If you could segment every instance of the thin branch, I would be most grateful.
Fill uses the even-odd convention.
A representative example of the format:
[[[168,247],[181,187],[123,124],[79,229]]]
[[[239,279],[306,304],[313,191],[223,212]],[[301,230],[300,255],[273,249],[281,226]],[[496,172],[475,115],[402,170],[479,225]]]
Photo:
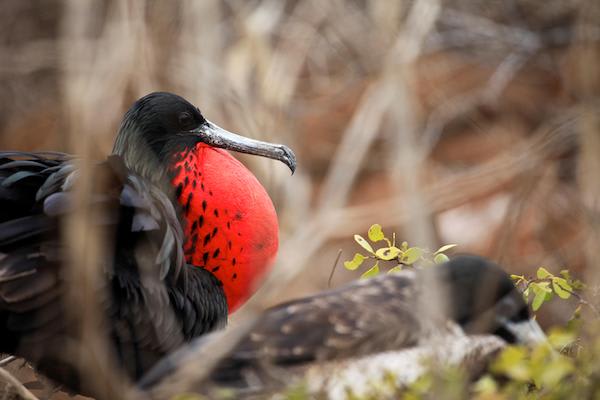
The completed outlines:
[[[329,289],[331,286],[331,282],[335,271],[342,253],[342,249],[339,249],[338,253],[333,265],[328,279],[327,286]]]
[[[11,389],[15,392],[17,396],[24,400],[40,400],[35,396],[20,382],[11,374],[6,370],[0,367],[0,381],[4,381],[8,387],[3,388],[3,396],[8,394]],[[7,398],[12,398],[11,396]]]

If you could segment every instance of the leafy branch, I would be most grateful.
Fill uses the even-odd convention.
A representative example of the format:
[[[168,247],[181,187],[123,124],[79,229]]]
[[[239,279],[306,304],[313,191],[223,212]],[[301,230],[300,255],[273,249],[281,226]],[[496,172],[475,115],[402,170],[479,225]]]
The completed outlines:
[[[406,241],[402,242],[398,247],[396,244],[396,236],[393,232],[391,240],[386,236],[380,224],[374,224],[369,229],[367,233],[368,240],[358,234],[354,235],[354,239],[367,253],[356,253],[352,259],[344,262],[344,267],[349,270],[353,271],[361,267],[366,260],[375,260],[375,263],[370,266],[366,271],[362,273],[361,278],[366,278],[378,275],[380,272],[380,264],[390,266],[386,273],[392,273],[400,271],[405,267],[412,266],[426,266],[436,264],[440,264],[449,260],[445,252],[454,248],[456,244],[444,245],[434,252],[418,247],[410,247]]]
[[[579,302],[578,306],[587,306],[594,312],[596,316],[600,317],[600,313],[593,304],[586,300],[580,292],[585,288],[584,284],[571,276],[568,270],[561,270],[558,276],[553,274],[543,267],[539,267],[536,273],[536,278],[528,278],[523,275],[510,275],[517,287],[521,288],[526,301],[529,302],[530,297],[534,296],[531,304],[533,311],[538,311],[543,304],[549,301],[556,295],[562,299],[568,299],[572,296],[576,298]]]

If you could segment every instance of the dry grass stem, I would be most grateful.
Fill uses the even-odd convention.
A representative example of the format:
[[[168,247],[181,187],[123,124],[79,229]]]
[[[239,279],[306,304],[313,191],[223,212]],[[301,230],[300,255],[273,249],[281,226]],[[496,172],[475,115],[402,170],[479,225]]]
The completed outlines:
[[[0,399],[13,400],[40,400],[31,393],[28,389],[24,387],[22,383],[6,370],[0,367]]]

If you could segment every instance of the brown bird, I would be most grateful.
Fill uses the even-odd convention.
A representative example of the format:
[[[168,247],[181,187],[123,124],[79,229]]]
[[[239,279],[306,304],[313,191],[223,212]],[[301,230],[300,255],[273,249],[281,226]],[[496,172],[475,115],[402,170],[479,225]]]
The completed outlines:
[[[219,362],[206,380],[196,382],[187,389],[210,395],[226,391],[234,394],[235,398],[254,397],[262,398],[301,385],[313,396],[336,399],[346,398],[348,389],[358,396],[368,395],[372,383],[382,382],[391,373],[399,387],[409,384],[425,373],[427,359],[437,360],[445,364],[460,365],[474,374],[485,366],[491,355],[509,343],[524,343],[533,344],[545,341],[545,335],[535,321],[530,318],[527,304],[509,277],[499,266],[478,256],[459,256],[442,265],[425,269],[385,275],[352,283],[344,287],[286,303],[267,310],[237,345]],[[182,366],[210,349],[222,334],[216,333],[185,346],[162,361],[139,382],[141,388],[151,390]],[[423,306],[432,301],[432,291],[427,285],[434,278],[442,300],[442,309],[434,313],[424,312]]]

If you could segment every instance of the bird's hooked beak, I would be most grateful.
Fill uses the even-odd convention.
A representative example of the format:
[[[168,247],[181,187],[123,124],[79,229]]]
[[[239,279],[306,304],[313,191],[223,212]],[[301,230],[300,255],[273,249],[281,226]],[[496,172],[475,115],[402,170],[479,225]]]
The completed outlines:
[[[537,345],[547,343],[547,337],[537,322],[531,318],[527,320],[518,322],[506,321],[505,320],[504,325],[517,340],[519,342],[526,345]]]
[[[295,155],[291,149],[284,145],[265,142],[244,137],[228,131],[207,120],[202,125],[189,132],[200,137],[201,141],[211,146],[237,152],[261,156],[280,161],[287,165],[293,174],[296,168],[296,159]]]

